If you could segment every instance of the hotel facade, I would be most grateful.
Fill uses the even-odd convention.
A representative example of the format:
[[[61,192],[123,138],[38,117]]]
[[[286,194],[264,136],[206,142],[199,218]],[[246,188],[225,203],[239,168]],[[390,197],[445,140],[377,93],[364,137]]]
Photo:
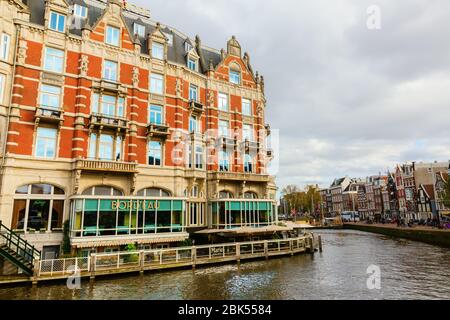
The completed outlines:
[[[44,258],[57,256],[61,251],[63,239],[69,237],[72,252],[87,254],[94,251],[119,250],[131,244],[144,248],[163,247],[180,243],[196,232],[212,233],[275,227],[277,223],[274,179],[266,172],[273,153],[266,147],[270,129],[265,120],[264,78],[252,69],[249,57],[234,36],[227,42],[225,49],[217,50],[204,46],[198,36],[192,39],[172,28],[153,21],[148,11],[117,0],[1,0],[0,5],[0,145],[0,219],[4,225],[18,233],[42,251]]]

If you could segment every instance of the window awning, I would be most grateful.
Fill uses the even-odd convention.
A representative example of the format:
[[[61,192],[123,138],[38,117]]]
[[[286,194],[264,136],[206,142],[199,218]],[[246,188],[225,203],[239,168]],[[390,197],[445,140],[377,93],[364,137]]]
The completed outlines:
[[[153,238],[133,240],[127,239],[121,239],[104,241],[100,240],[94,241],[90,241],[75,243],[74,242],[73,247],[78,248],[85,248],[106,247],[112,247],[125,245],[132,244],[136,244],[140,245],[145,244],[152,244],[167,243],[180,242],[185,240],[188,238],[188,234],[186,236]]]

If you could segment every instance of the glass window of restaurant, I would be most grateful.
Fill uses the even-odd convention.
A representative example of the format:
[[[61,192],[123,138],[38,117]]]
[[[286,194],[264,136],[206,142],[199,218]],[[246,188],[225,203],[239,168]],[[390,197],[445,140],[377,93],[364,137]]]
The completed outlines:
[[[17,188],[14,197],[14,202],[12,220],[12,229],[16,231],[39,232],[58,232],[62,231],[62,225],[64,210],[65,195],[63,190],[50,184],[30,184]]]
[[[94,198],[92,197],[74,200],[71,224],[72,236],[79,237],[91,237],[131,235],[142,234],[153,234],[183,232],[184,228],[183,214],[184,210],[184,201],[170,198],[170,193],[161,189],[150,188],[139,191],[134,199],[115,198],[109,195],[102,198]],[[102,194],[105,192],[93,192]],[[87,192],[88,195],[93,193]]]
[[[275,206],[272,202],[264,201],[217,201],[212,203],[209,207],[211,215],[212,227],[219,229],[230,229],[244,227],[264,227],[273,224],[275,221]]]

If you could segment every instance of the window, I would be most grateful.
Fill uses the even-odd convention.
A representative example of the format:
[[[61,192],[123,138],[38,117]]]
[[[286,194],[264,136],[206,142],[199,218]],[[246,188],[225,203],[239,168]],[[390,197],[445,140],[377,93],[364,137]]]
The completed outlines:
[[[250,124],[244,124],[243,127],[243,139],[249,141],[253,141],[253,126]]]
[[[244,194],[244,198],[247,199],[258,199],[258,195],[254,192],[245,192]]]
[[[119,46],[119,33],[121,31],[117,28],[111,26],[107,26],[106,33],[106,37],[105,42],[110,45],[117,46]]]
[[[45,49],[44,68],[45,70],[53,72],[61,73],[63,72],[64,56],[64,51],[48,47]]]
[[[91,187],[87,189],[82,192],[82,195],[93,196],[123,196],[123,192],[120,190],[110,186],[105,186],[101,185],[103,186],[97,186]]]
[[[191,115],[189,119],[189,132],[191,133],[195,133],[199,132],[199,129],[197,116],[193,115]]]
[[[57,129],[40,127],[37,128],[36,141],[36,148],[35,153],[36,157],[47,158],[54,158],[56,154]]]
[[[17,188],[13,208],[12,227],[14,230],[25,231],[40,231],[44,232],[49,231],[62,231],[62,227],[65,195],[63,190],[55,186],[44,184],[36,184],[32,185],[27,185]]]
[[[248,99],[242,99],[242,111],[243,115],[251,116],[252,115],[251,106],[251,101]]]
[[[107,60],[104,61],[103,74],[103,78],[107,80],[113,81],[117,81],[117,72],[118,64],[115,62]]]
[[[160,43],[154,42],[152,44],[152,57],[156,59],[163,60],[164,58],[164,45]]]
[[[191,84],[189,90],[189,99],[193,101],[198,101],[198,87],[194,85]]]
[[[124,117],[125,102],[125,98],[108,95],[101,95],[97,93],[94,93],[92,99],[92,105],[91,112],[95,114],[100,114],[109,116],[114,117]],[[100,109],[99,107],[100,104]]]
[[[115,136],[104,134],[99,134],[94,133],[90,135],[89,150],[89,158],[94,159],[106,160],[113,161],[113,160],[118,161],[122,159],[122,150],[123,140],[121,136],[113,137]]]
[[[234,84],[240,84],[240,72],[231,70],[229,74],[230,82]]]
[[[222,137],[228,137],[229,135],[229,122],[225,120],[219,120],[219,136]]]
[[[77,4],[75,4],[74,7],[74,15],[77,17],[82,18],[86,18],[87,16],[87,7]]]
[[[162,162],[162,146],[161,142],[157,141],[149,141],[148,146],[148,164],[152,166],[161,166]]]
[[[222,150],[219,154],[219,171],[226,172],[230,171],[230,167],[229,152]]]
[[[4,99],[4,95],[6,82],[6,77],[5,75],[0,73],[0,104],[3,104]]]
[[[65,32],[65,15],[60,14],[53,11],[50,12],[49,28],[55,31],[61,32]]]
[[[218,96],[218,104],[219,110],[224,111],[228,111],[228,95],[223,93],[219,93]]]
[[[164,33],[163,33],[168,40],[168,45],[171,46],[173,45],[173,36],[172,34]]]
[[[229,191],[224,190],[219,192],[219,198],[222,199],[232,199],[234,197],[232,193]]]
[[[150,83],[150,91],[151,93],[160,94],[162,95],[164,93],[163,88],[164,88],[163,83],[163,75],[154,73],[151,74]]]
[[[61,88],[59,87],[48,85],[41,85],[40,104],[41,107],[43,107],[55,109],[59,109],[60,107],[60,102]]]
[[[9,56],[10,40],[10,36],[7,34],[3,33],[1,36],[0,50],[0,59],[3,60],[8,60]]]
[[[199,70],[197,68],[197,60],[195,60],[191,58],[189,58],[188,61],[188,68],[191,70],[195,71]]]
[[[203,147],[198,145],[198,146],[195,147],[195,168],[198,169],[203,169]]]
[[[163,111],[161,106],[151,105],[149,107],[148,119],[149,123],[154,124],[162,125],[163,123]]]
[[[185,43],[185,51],[188,52],[193,49],[193,47],[187,40]]]
[[[172,194],[168,191],[162,189],[156,188],[148,188],[140,190],[137,194],[137,196],[142,197],[170,197],[171,195]]]
[[[142,25],[137,23],[134,23],[133,27],[135,36],[136,34],[141,37],[145,37],[145,26]]]
[[[252,173],[254,168],[253,164],[253,160],[251,155],[249,154],[245,154],[244,169],[245,172],[248,173]]]

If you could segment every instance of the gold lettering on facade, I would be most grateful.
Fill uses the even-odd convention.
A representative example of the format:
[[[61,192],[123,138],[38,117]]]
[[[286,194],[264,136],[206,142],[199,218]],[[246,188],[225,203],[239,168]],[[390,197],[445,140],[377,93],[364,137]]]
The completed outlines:
[[[111,209],[114,210],[130,210],[128,209],[137,210],[156,210],[160,209],[160,202],[158,201],[133,200],[132,200],[126,200],[122,201],[112,201]]]

